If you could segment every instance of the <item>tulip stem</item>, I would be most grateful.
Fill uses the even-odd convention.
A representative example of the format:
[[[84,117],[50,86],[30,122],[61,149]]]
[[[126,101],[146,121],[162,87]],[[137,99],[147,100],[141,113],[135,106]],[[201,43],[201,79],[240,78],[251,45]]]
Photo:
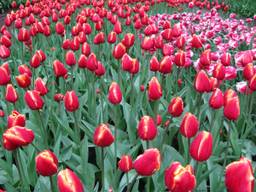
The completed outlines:
[[[75,132],[76,138],[78,145],[80,142],[80,131],[77,120],[76,115],[74,110],[73,115],[74,120]]]
[[[129,172],[125,173],[126,177],[127,191],[128,192],[130,191],[128,191],[130,187],[129,186],[129,178],[128,173]]]
[[[48,148],[47,133],[46,127],[44,125],[41,114],[39,110],[37,110],[39,121],[40,119],[41,127],[41,133],[44,141],[45,147],[47,147]]]
[[[53,176],[50,176],[50,179],[51,191],[54,192],[56,191],[54,185],[54,183]]]
[[[20,149],[16,149],[14,152],[14,158],[16,163],[16,167],[17,167],[21,183],[21,185],[22,183],[25,190],[26,191],[27,191],[29,187],[26,181],[25,180],[25,176],[23,171],[20,157],[19,150]]]
[[[102,178],[102,190],[100,191],[104,192],[104,149],[105,148],[101,147],[101,159],[102,163],[101,161],[102,171],[102,176],[101,174]]]
[[[149,175],[147,178],[147,190],[145,191],[150,192],[150,185],[151,179],[150,181],[151,177]]]
[[[188,151],[187,154],[187,164],[189,164],[190,160],[189,148],[190,146],[190,138],[187,138]]]
[[[127,192],[130,192],[132,189],[136,181],[138,176],[140,175],[136,174],[131,183],[132,184],[128,186]]]

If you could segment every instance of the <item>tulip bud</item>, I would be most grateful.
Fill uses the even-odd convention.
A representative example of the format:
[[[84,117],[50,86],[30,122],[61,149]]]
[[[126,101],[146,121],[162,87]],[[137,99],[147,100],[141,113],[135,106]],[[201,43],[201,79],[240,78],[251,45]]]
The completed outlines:
[[[78,63],[79,68],[86,68],[87,66],[87,57],[85,55],[81,54],[79,58]]]
[[[99,33],[95,35],[94,40],[94,44],[101,44],[105,42],[105,34],[103,32],[99,32]]]
[[[206,131],[201,131],[195,138],[192,142],[190,146],[190,150],[189,150],[191,157],[197,161],[206,161],[211,155],[212,154],[213,138],[211,133]]]
[[[210,92],[211,90],[211,86],[210,81],[205,71],[203,70],[202,70],[198,72],[195,78],[194,86],[196,90],[197,91],[201,93],[206,92]]]
[[[4,148],[10,151],[18,148],[23,146],[27,146],[28,144],[32,143],[34,139],[34,135],[33,131],[24,127],[16,126],[15,126],[6,130],[3,135],[3,144]]]
[[[0,58],[3,59],[7,59],[10,55],[11,53],[9,48],[8,48],[4,45],[0,45]]]
[[[150,176],[160,169],[161,163],[161,156],[159,150],[155,148],[153,148],[145,150],[143,154],[139,155],[133,163],[133,167],[139,175],[144,176]],[[146,165],[148,166],[145,166]]]
[[[62,36],[65,34],[65,29],[64,25],[60,22],[57,22],[55,26],[55,29],[56,33]]]
[[[26,88],[30,86],[31,82],[31,78],[25,73],[17,76],[16,75],[16,79],[15,77],[17,84],[20,86],[18,87],[25,88]]]
[[[152,50],[150,49],[154,48],[154,41],[152,37],[151,37],[145,36],[147,37],[144,37],[143,41],[141,43],[141,48],[145,50]]]
[[[228,192],[242,192],[240,191],[249,192],[253,192],[254,190],[254,175],[252,167],[251,161],[244,157],[241,157],[239,161],[235,161],[231,163],[226,167],[225,174],[225,184]]]
[[[116,82],[112,82],[109,88],[108,97],[109,102],[113,104],[114,105],[119,104],[122,100],[122,94],[121,90],[119,86]]]
[[[185,38],[182,36],[178,38],[177,39],[175,43],[176,46],[180,49],[182,49],[184,47],[185,43]]]
[[[149,83],[148,90],[148,96],[149,100],[157,100],[161,98],[162,96],[162,89],[160,83],[159,83],[157,78],[156,77],[152,77],[152,78]]]
[[[32,77],[32,73],[30,69],[27,65],[23,64],[24,65],[19,65],[18,68],[19,73],[21,74],[25,74],[25,73],[30,77]]]
[[[64,169],[59,172],[57,178],[57,183],[59,192],[84,192],[84,188],[82,183],[78,176],[72,171],[69,169]]]
[[[173,192],[188,192],[193,191],[193,190],[196,186],[196,179],[194,173],[194,171],[191,165],[186,165],[188,166],[184,167],[178,162],[173,162],[165,171],[164,175],[165,177],[165,184],[168,189],[169,190]]]
[[[72,112],[76,111],[79,107],[79,100],[75,92],[76,91],[67,91],[64,97],[64,101],[65,109],[70,112]]]
[[[150,70],[155,72],[159,70],[160,66],[159,62],[156,56],[153,56],[150,61]]]
[[[121,59],[126,52],[126,48],[122,43],[118,43],[114,48],[113,53],[112,53],[115,59]]]
[[[130,71],[132,67],[132,58],[126,53],[125,53],[122,58],[121,60],[122,68],[124,71]]]
[[[246,80],[250,80],[253,76],[255,73],[255,71],[253,63],[250,63],[246,65],[243,70],[243,75]]]
[[[234,96],[234,97],[228,99],[224,106],[224,115],[227,119],[232,120],[237,120],[240,115],[240,105],[239,98],[238,96]]]
[[[29,108],[33,110],[38,110],[43,108],[44,102],[42,98],[40,97],[40,93],[38,91],[34,90],[32,91],[26,91],[25,95],[24,96],[25,101]]]
[[[57,102],[59,102],[63,100],[64,99],[64,95],[60,93],[58,93],[54,95],[54,100]]]
[[[55,154],[49,150],[44,150],[37,155],[35,159],[36,165],[36,169],[37,173],[43,176],[51,176],[58,172],[58,160]]]
[[[40,66],[41,60],[40,56],[38,54],[34,54],[30,61],[30,63],[31,67],[36,68]]]
[[[252,78],[251,78],[249,82],[249,86],[252,91],[256,91],[256,73],[255,73]]]
[[[55,60],[53,63],[53,67],[54,71],[56,77],[62,77],[60,76],[64,77],[66,76],[68,71],[65,67],[63,63],[62,64],[59,60]]]
[[[193,35],[191,42],[191,46],[194,48],[198,48],[196,49],[201,48],[203,47],[203,44],[201,38],[196,35]]]
[[[41,50],[37,50],[36,53],[39,57],[41,62],[44,62],[46,60],[46,56],[44,52]]]
[[[90,45],[86,42],[84,42],[82,46],[81,53],[82,51],[82,54],[86,55],[84,56],[89,56],[91,52],[91,50]]]
[[[212,109],[217,109],[221,108],[224,104],[224,97],[222,91],[218,88],[216,88],[213,92],[209,100],[209,103],[210,107],[214,108]]]
[[[19,29],[18,36],[18,40],[21,42],[25,42],[29,40],[30,38],[30,34],[28,30],[24,28],[20,28],[22,29]]]
[[[154,44],[155,48],[162,49],[163,49],[164,44],[163,39],[164,38],[160,35],[159,35],[157,36],[156,36],[154,40]]]
[[[157,133],[157,128],[155,124],[154,119],[149,116],[143,116],[140,121],[138,125],[138,130],[137,128],[138,135],[142,140],[146,140],[147,141],[152,140],[156,137]]]
[[[107,42],[108,40],[108,43],[112,44],[115,43],[117,38],[116,37],[116,32],[112,31],[108,34]]]
[[[220,63],[216,65],[215,66],[213,72],[212,76],[213,74],[213,78],[214,77],[219,80],[223,80],[225,77],[225,67]]]
[[[0,68],[0,75],[1,73],[0,78],[0,86],[3,85],[5,85],[9,83],[11,79],[10,73],[9,73],[7,69],[2,66]]]
[[[184,51],[180,51],[175,54],[174,62],[177,66],[181,66],[180,67],[185,65],[185,58],[186,60],[185,56],[185,52]]]
[[[25,115],[19,113],[19,112],[15,110],[13,111],[12,111],[11,115],[8,116],[7,120],[7,124],[8,128],[10,128],[14,126],[19,126],[24,127],[26,123],[26,119]]]
[[[172,34],[171,33],[172,29],[168,28],[164,30],[163,31],[161,34],[163,38],[167,41],[170,41],[172,38]]]
[[[5,100],[9,102],[14,103],[18,100],[18,95],[15,89],[12,84],[8,84],[6,88]]]
[[[47,94],[48,93],[48,89],[45,84],[43,80],[39,77],[39,79],[38,77],[35,81],[35,85],[34,89],[39,92],[41,96],[43,96]]]
[[[127,155],[123,155],[119,161],[118,163],[118,167],[121,171],[126,173],[130,171],[132,168],[132,160],[131,156]]]
[[[120,22],[118,21],[117,21],[114,26],[114,27],[113,31],[117,34],[123,33],[122,32],[122,27]]]
[[[212,50],[208,49],[203,52],[202,53],[200,57],[200,60],[199,61],[201,65],[205,67],[210,65],[211,63],[211,51]]]
[[[172,69],[173,62],[172,61],[171,57],[169,56],[165,56],[160,62],[159,72],[164,73],[162,74],[166,74],[171,73]]]
[[[72,51],[68,51],[65,56],[65,60],[67,65],[72,66],[76,64],[76,60],[75,53]]]
[[[130,33],[129,33],[125,34],[125,35],[122,41],[121,41],[123,45],[127,48],[131,48],[129,47],[133,46],[135,39],[135,38],[134,34]]]
[[[91,53],[87,59],[87,69],[91,71],[95,71],[96,70],[98,66],[98,62],[95,54],[93,53]]]
[[[231,62],[231,54],[229,53],[223,53],[220,58],[221,62],[224,66],[229,66]]]
[[[191,113],[187,112],[183,118],[181,122],[180,129],[181,134],[185,137],[188,138],[194,137],[199,129],[199,124],[198,120],[195,115],[194,115]]]
[[[176,97],[172,99],[168,107],[168,111],[170,115],[171,114],[174,117],[178,117],[182,114],[183,110],[183,101],[181,97]]]
[[[106,147],[111,145],[114,141],[114,137],[111,132],[111,131],[107,125],[105,124],[100,124],[95,130],[93,138],[94,144],[100,147]]]

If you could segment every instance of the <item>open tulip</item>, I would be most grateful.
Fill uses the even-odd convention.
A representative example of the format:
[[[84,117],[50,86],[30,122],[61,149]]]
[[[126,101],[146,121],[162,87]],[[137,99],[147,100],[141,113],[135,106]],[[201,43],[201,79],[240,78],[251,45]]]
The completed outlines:
[[[50,176],[56,174],[58,170],[58,160],[55,154],[49,150],[45,150],[41,152],[36,156],[35,161],[36,165],[36,169],[37,173],[43,176]]]
[[[10,128],[14,126],[19,126],[24,127],[26,123],[26,119],[25,115],[19,113],[18,111],[14,110],[15,111],[11,111],[13,112],[8,116],[7,121],[8,128]]]
[[[153,118],[149,116],[143,116],[140,120],[138,126],[138,130],[137,128],[138,135],[142,140],[146,140],[147,141],[152,140],[156,137],[157,133],[157,128],[156,126]]]
[[[120,103],[122,100],[122,94],[121,90],[119,86],[116,82],[112,82],[109,88],[108,97],[109,102],[115,105]]]
[[[105,124],[100,124],[95,130],[93,137],[94,144],[100,147],[106,147],[110,145],[114,142],[114,137],[111,132],[111,131],[107,125]]]

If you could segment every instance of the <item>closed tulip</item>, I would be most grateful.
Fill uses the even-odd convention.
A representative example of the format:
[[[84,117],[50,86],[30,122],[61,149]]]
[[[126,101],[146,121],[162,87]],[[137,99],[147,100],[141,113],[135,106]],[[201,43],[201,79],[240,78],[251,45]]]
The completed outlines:
[[[78,176],[71,170],[67,168],[68,169],[61,170],[58,174],[57,179],[57,183],[59,192],[84,192],[84,188],[82,183]]]
[[[211,51],[212,50],[208,49],[203,52],[202,53],[200,57],[199,61],[202,67],[203,65],[205,67],[210,65],[211,63]]]
[[[153,118],[149,116],[144,116],[140,119],[137,130],[138,135],[142,140],[146,140],[147,141],[152,140],[156,137],[157,133],[157,128],[156,126]]]
[[[9,102],[14,103],[18,100],[18,95],[15,88],[14,88],[12,84],[8,84],[6,87],[5,98],[5,100]]]
[[[165,184],[168,189],[169,190],[173,192],[190,192],[194,190],[196,186],[196,178],[194,174],[194,171],[191,165],[187,165],[186,167],[183,167],[180,162],[173,162],[165,171],[164,175],[165,177]]]
[[[14,150],[20,147],[29,145],[34,139],[34,135],[33,131],[24,127],[16,126],[15,126],[6,130],[3,135],[3,145],[5,149],[10,150],[8,151]]]
[[[108,35],[107,39],[108,43],[112,44],[115,43],[117,38],[116,37],[116,32],[112,31],[108,34]]]
[[[28,30],[24,28],[20,28],[22,29],[19,29],[18,36],[18,40],[21,42],[25,42],[29,40],[30,38],[30,34]]]
[[[165,56],[160,62],[159,72],[164,73],[162,74],[166,74],[171,73],[172,69],[173,62],[172,61],[171,57],[169,56]]]
[[[197,92],[198,91],[200,93],[206,92],[210,92],[212,88],[210,82],[209,78],[204,70],[202,70],[198,72],[195,78],[194,85],[194,86]]]
[[[211,98],[210,96],[209,103],[210,107],[214,109],[218,109],[222,107],[224,104],[224,97],[222,91],[218,88],[216,88],[212,93]]]
[[[112,53],[115,59],[121,59],[126,52],[126,48],[122,43],[118,43],[114,48],[113,53]]]
[[[156,56],[153,56],[150,61],[150,70],[154,72],[158,71],[160,67],[159,61],[158,60]]]
[[[181,67],[185,65],[186,58],[185,53],[184,51],[180,51],[175,54],[174,62],[177,66]]]
[[[149,83],[148,90],[148,96],[149,100],[153,101],[156,100],[160,99],[162,96],[162,89],[160,84],[157,78],[156,77],[152,77],[152,78]]]
[[[191,113],[187,112],[183,118],[181,122],[180,129],[181,134],[185,137],[188,138],[194,137],[199,129],[199,124],[198,120],[195,115],[194,115]]]
[[[10,128],[14,126],[19,126],[24,127],[26,123],[26,119],[25,115],[19,113],[18,111],[14,110],[13,110],[11,114],[8,116],[7,120],[7,124],[8,128]]]
[[[168,107],[168,111],[170,115],[171,114],[174,117],[178,117],[182,114],[184,106],[183,105],[183,101],[181,97],[176,97],[172,99]]]
[[[18,68],[19,73],[22,74],[26,74],[30,77],[32,77],[32,72],[28,66],[24,64],[23,65],[19,65]]]
[[[108,97],[109,102],[113,104],[114,105],[119,104],[122,100],[122,94],[121,90],[119,86],[116,82],[112,82],[109,88]]]
[[[79,107],[79,100],[75,92],[76,91],[67,91],[64,97],[64,101],[65,109],[70,112],[72,112],[76,111]]]
[[[96,70],[98,66],[98,63],[96,55],[93,53],[91,53],[87,59],[87,64],[86,65],[88,70],[92,71],[92,72]]]
[[[118,167],[121,171],[126,173],[130,171],[132,168],[132,160],[131,156],[127,155],[123,155],[119,161],[118,163]]]
[[[211,155],[212,154],[213,138],[211,133],[206,131],[201,131],[195,138],[192,142],[190,146],[189,152],[193,159],[194,159],[197,161],[206,161]]]
[[[26,88],[30,86],[31,82],[31,77],[26,74],[28,73],[24,73],[24,74],[19,75],[15,77],[17,83],[19,87],[24,88]]]
[[[40,56],[38,54],[34,54],[31,59],[30,62],[30,66],[34,68],[38,68],[40,66],[41,60]]]
[[[53,63],[53,67],[55,76],[58,77],[64,77],[66,76],[68,71],[65,67],[63,63],[62,64],[59,60],[55,60]]]
[[[38,78],[35,80],[35,84],[34,89],[39,92],[41,96],[43,96],[47,94],[48,93],[48,89],[44,81],[39,77],[40,78]]]
[[[239,97],[237,96],[235,96],[231,98],[227,100],[227,101],[224,106],[224,115],[227,119],[232,120],[237,120],[240,115],[240,106]]]
[[[74,66],[76,64],[76,60],[75,53],[74,52],[70,50],[70,51],[67,52],[65,56],[65,60],[67,65],[72,66]]]
[[[232,162],[226,167],[225,176],[225,182],[226,188],[228,192],[253,192],[254,190],[254,175],[252,166],[251,161],[244,157],[241,157],[240,160]]]
[[[249,86],[252,91],[256,91],[256,72],[252,77],[249,82]]]
[[[42,98],[41,97],[39,92],[35,90],[31,91],[26,91],[25,95],[24,96],[25,101],[29,108],[33,110],[38,110],[43,108],[44,102]]]
[[[155,148],[153,148],[145,150],[143,154],[139,155],[133,163],[133,167],[139,175],[144,176],[150,176],[160,169],[161,163],[161,156],[159,150]],[[146,165],[148,166],[145,166]]]
[[[213,78],[214,77],[219,80],[223,80],[225,77],[225,69],[224,65],[221,64],[221,63],[217,63],[219,64],[215,65],[213,72],[212,76],[213,74]]]
[[[94,144],[100,147],[106,147],[111,145],[114,141],[114,137],[109,128],[106,124],[100,124],[95,130],[93,137]]]
[[[51,176],[58,172],[58,160],[55,154],[49,150],[45,150],[41,152],[36,156],[35,161],[36,165],[36,169],[37,173],[43,176]]]
[[[0,78],[0,87],[2,85],[6,85],[10,82],[11,78],[10,74],[7,69],[1,66],[0,69],[0,75],[1,73]]]
[[[105,42],[105,34],[103,32],[99,32],[99,33],[95,35],[94,40],[93,39],[94,44],[101,44]]]
[[[135,42],[135,38],[134,34],[130,33],[126,33],[128,34],[125,34],[123,40],[122,39],[122,44],[125,45],[126,48],[131,48],[129,47],[133,46],[134,42]]]

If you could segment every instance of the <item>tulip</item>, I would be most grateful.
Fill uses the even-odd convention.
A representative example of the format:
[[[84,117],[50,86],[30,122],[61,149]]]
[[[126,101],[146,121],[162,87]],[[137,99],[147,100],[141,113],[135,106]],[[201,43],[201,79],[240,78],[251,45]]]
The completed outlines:
[[[212,109],[217,109],[221,108],[224,104],[224,97],[222,91],[218,88],[216,88],[213,92],[209,100],[209,103],[210,107],[214,108]]]
[[[232,89],[229,89],[225,91],[224,96],[224,105],[226,105],[228,101],[234,97],[237,97],[237,93]]]
[[[185,38],[182,36],[181,36],[178,38],[177,39],[175,43],[176,46],[180,49],[182,49],[184,47],[185,43]]]
[[[144,37],[143,41],[141,43],[141,48],[148,51],[148,50],[152,50],[150,49],[154,48],[154,41],[152,37],[145,36],[147,37]]]
[[[75,92],[76,91],[67,91],[64,97],[64,101],[65,109],[70,112],[72,112],[76,111],[79,107],[79,100]]]
[[[24,65],[19,65],[18,68],[19,73],[21,74],[25,74],[25,73],[30,77],[32,77],[32,73],[30,69],[27,65],[23,64]]]
[[[168,189],[169,190],[173,192],[188,192],[193,191],[193,190],[196,186],[196,180],[193,169],[191,165],[188,165],[185,167],[182,166],[181,163],[177,162],[173,162],[165,171],[164,175],[165,177],[165,184]]]
[[[114,48],[113,53],[112,53],[115,59],[121,59],[126,52],[126,48],[122,43],[118,43]]]
[[[185,56],[185,52],[184,51],[180,51],[175,54],[174,63],[178,66],[180,67],[185,65],[185,61],[186,57]]]
[[[95,72],[95,75],[99,77],[104,75],[106,70],[105,69],[104,65],[99,61],[98,60],[97,69],[93,72]]]
[[[109,88],[108,97],[109,102],[113,104],[114,105],[119,104],[122,100],[122,94],[121,90],[119,86],[116,82],[112,82]]]
[[[89,56],[91,52],[91,50],[90,45],[86,42],[84,42],[82,46],[81,53],[82,51],[82,54],[86,55],[84,56]]]
[[[152,78],[149,83],[148,90],[148,96],[149,100],[153,100],[152,101],[160,99],[162,96],[162,89],[160,83],[159,83],[157,78],[156,77],[152,77]]]
[[[62,36],[65,34],[65,29],[64,25],[60,22],[57,22],[55,26],[55,29],[56,33]]]
[[[164,30],[163,31],[161,34],[163,38],[167,41],[170,41],[172,38],[172,34],[171,33],[172,29],[169,28]]]
[[[172,69],[173,62],[172,61],[171,57],[169,56],[165,56],[160,62],[159,72],[164,73],[162,74],[166,74],[171,73]]]
[[[108,34],[108,38],[107,39],[108,43],[112,44],[116,42],[116,32],[112,31]]]
[[[183,101],[181,97],[176,97],[172,99],[168,107],[168,111],[170,115],[171,114],[174,117],[178,117],[182,114],[184,106],[183,108]]]
[[[24,127],[26,123],[26,119],[25,115],[19,113],[18,111],[14,110],[13,110],[11,114],[11,115],[8,116],[7,121],[7,127],[10,128],[15,126],[19,126]]]
[[[213,72],[212,76],[213,74],[213,78],[214,77],[219,80],[223,80],[225,77],[225,67],[220,63],[216,65],[215,66]]]
[[[65,60],[67,65],[72,66],[74,66],[76,64],[76,60],[75,53],[72,51],[68,51],[65,56]]]
[[[30,86],[31,82],[31,77],[30,77],[25,73],[17,76],[16,77],[16,81],[19,86],[19,87],[24,88],[26,88]]]
[[[37,155],[35,159],[36,166],[36,170],[39,175],[46,176],[51,176],[58,172],[58,160],[55,154],[49,150],[44,150]]]
[[[250,63],[246,65],[243,70],[243,75],[246,80],[250,80],[253,76],[255,73],[255,71],[253,63]]]
[[[101,33],[96,34],[94,38],[94,42],[93,40],[94,44],[101,44],[105,42],[105,34],[103,32],[99,32]]]
[[[161,156],[159,150],[155,148],[153,148],[145,150],[143,154],[139,155],[133,163],[133,167],[139,175],[144,176],[150,176],[160,169],[161,163]],[[146,165],[148,166],[145,166]]]
[[[84,188],[82,183],[78,176],[72,171],[69,169],[64,169],[59,172],[57,178],[57,183],[59,192],[84,192]]]
[[[128,71],[129,72],[131,70],[132,66],[132,58],[126,53],[125,53],[122,58],[121,61],[122,68],[124,71]]]
[[[174,47],[172,45],[168,44],[164,44],[162,48],[162,52],[163,56],[169,56],[173,55],[174,51]]]
[[[41,62],[44,62],[46,60],[46,56],[44,52],[41,50],[37,50],[36,53],[39,57]]]
[[[237,120],[240,115],[240,105],[239,98],[238,96],[234,96],[234,97],[228,99],[226,103],[224,105],[224,115],[227,119],[232,120]]]
[[[131,69],[129,71],[131,74],[135,74],[139,72],[139,69],[140,67],[138,59],[134,58],[133,57],[131,64]]]
[[[229,66],[231,62],[231,54],[229,53],[223,53],[220,58],[221,62],[224,66]]]
[[[31,59],[30,62],[30,66],[34,68],[35,68],[39,67],[41,62],[41,58],[40,58],[39,54],[34,54]]]
[[[114,137],[111,132],[111,131],[107,125],[105,124],[100,124],[95,130],[93,137],[94,144],[100,147],[106,147],[111,145],[114,141]]]
[[[157,36],[156,36],[154,40],[154,44],[155,48],[162,49],[163,49],[164,44],[163,39],[164,38],[160,35],[159,35]]]
[[[11,47],[12,43],[10,38],[8,36],[4,35],[2,37],[1,35],[0,42],[1,44],[8,48]]]
[[[39,77],[39,79],[38,77],[35,81],[35,85],[34,89],[39,92],[41,96],[43,96],[47,94],[48,93],[48,89],[43,80]]]
[[[194,48],[198,48],[196,49],[201,48],[202,48],[203,44],[201,38],[196,35],[193,35],[191,42],[191,46]]]
[[[131,156],[127,155],[123,155],[119,161],[118,163],[118,167],[121,171],[126,173],[130,171],[132,168],[132,160]]]
[[[117,21],[114,26],[114,27],[113,31],[117,34],[123,33],[122,32],[122,26],[120,22],[118,21]]]
[[[205,50],[201,55],[199,61],[201,65],[205,67],[210,65],[211,63],[211,50],[209,49]]]
[[[138,134],[139,137],[143,140],[147,141],[152,140],[156,137],[157,133],[157,128],[156,126],[153,118],[149,116],[144,116],[140,119],[137,130]]]
[[[193,159],[194,159],[197,161],[206,161],[211,155],[212,154],[213,138],[211,133],[206,131],[201,131],[195,138],[192,142],[190,146],[189,152]]]
[[[59,102],[63,100],[64,99],[64,95],[60,93],[58,93],[54,95],[54,100],[57,102]]]
[[[40,97],[40,93],[38,91],[34,90],[32,91],[26,91],[25,95],[24,96],[25,101],[29,108],[33,110],[38,110],[43,108],[44,102],[42,98]]]
[[[8,84],[6,88],[5,99],[5,100],[9,102],[14,103],[18,100],[18,95],[15,89],[12,84]]]
[[[194,86],[197,92],[198,91],[200,93],[206,92],[210,92],[211,90],[211,86],[209,78],[204,70],[202,70],[198,72],[195,78],[194,85]]]
[[[241,157],[240,160],[232,162],[226,167],[225,176],[225,184],[228,192],[253,192],[254,190],[254,175],[252,166],[251,161],[244,157]]]
[[[181,122],[180,129],[181,134],[185,137],[188,138],[194,137],[199,129],[199,124],[198,120],[195,115],[191,114],[192,113],[187,112],[183,118]]]
[[[150,70],[155,72],[159,70],[160,66],[159,62],[156,56],[153,56],[150,61]]]
[[[3,144],[4,148],[10,151],[11,151],[23,146],[27,146],[28,144],[32,143],[34,139],[34,135],[33,131],[24,127],[17,126],[13,126],[5,131],[3,135]]]
[[[7,69],[2,66],[0,68],[0,75],[1,73],[0,80],[0,86],[3,85],[5,85],[9,83],[11,79],[10,73],[9,73]]]
[[[252,91],[256,91],[256,72],[252,78],[251,78],[249,82],[249,86]]]
[[[18,36],[18,40],[21,42],[25,42],[29,40],[30,38],[30,34],[28,30],[24,28],[20,28],[22,29],[19,29]]]
[[[87,59],[87,63],[86,66],[87,64],[87,69],[93,72],[94,71],[96,70],[98,66],[98,62],[95,54],[93,53],[91,53]]]
[[[130,33],[126,33],[128,34],[125,34],[124,39],[123,37],[122,44],[127,48],[131,48],[129,47],[133,46],[134,42],[135,42],[135,38],[134,34]]]
[[[68,71],[65,67],[63,63],[62,64],[59,60],[55,60],[53,63],[53,67],[54,71],[56,77],[62,77],[60,76],[64,77],[66,76]]]
[[[85,55],[81,54],[79,58],[78,63],[79,68],[86,68],[87,66],[87,57]]]

